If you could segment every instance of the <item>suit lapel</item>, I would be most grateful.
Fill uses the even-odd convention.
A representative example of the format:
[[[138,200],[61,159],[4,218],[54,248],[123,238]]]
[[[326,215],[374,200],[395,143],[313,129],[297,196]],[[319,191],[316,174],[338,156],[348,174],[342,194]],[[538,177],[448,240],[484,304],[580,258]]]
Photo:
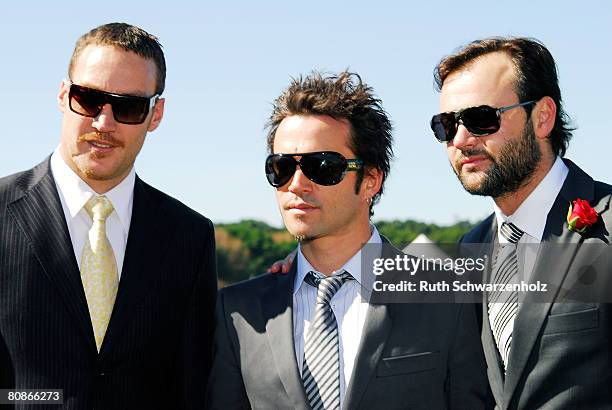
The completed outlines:
[[[33,180],[32,185],[23,197],[8,205],[8,210],[19,227],[29,240],[33,251],[43,268],[44,273],[60,294],[67,309],[73,317],[90,345],[91,349],[96,350],[94,337],[86,300],[79,272],[60,199],[50,168],[50,160],[48,159],[33,169]]]
[[[570,171],[554,204],[548,215],[539,253],[531,276],[530,283],[540,282],[553,284],[556,288],[556,296],[570,268],[583,237],[579,234],[568,229],[566,221],[567,210],[571,201],[580,198],[591,202],[594,197],[594,180],[569,160],[564,160]],[[507,378],[504,392],[505,403],[509,405],[543,325],[553,302],[537,303],[537,295],[530,292],[526,296],[523,304],[517,314],[513,331],[512,344],[507,372]]]
[[[359,408],[363,395],[370,381],[374,375],[377,366],[380,360],[386,344],[387,338],[392,326],[392,322],[390,312],[391,306],[384,304],[378,304],[370,303],[368,308],[360,342],[355,359],[355,364],[351,376],[346,389],[343,405],[343,409],[352,409]],[[383,236],[383,242],[384,258],[394,258],[397,254],[391,252],[392,246]],[[362,280],[365,275],[373,275],[373,272],[362,272]]]
[[[386,343],[387,336],[391,328],[390,306],[382,304],[371,304],[368,309],[360,343],[355,359],[355,363],[352,374],[345,393],[343,408],[348,409],[358,408],[364,393],[372,377],[379,362]]]
[[[104,355],[113,339],[120,336],[124,328],[134,316],[135,311],[152,286],[157,280],[156,276],[161,274],[159,267],[166,252],[163,238],[171,238],[176,227],[171,225],[160,202],[149,192],[150,188],[137,176],[135,183],[132,215],[125,253],[124,263],[114,308],[100,353]]]
[[[293,318],[293,285],[297,269],[297,262],[294,262],[286,275],[276,274],[276,286],[272,286],[264,291],[263,297],[260,301],[263,318],[266,324],[266,332],[268,341],[280,379],[291,401],[293,408],[309,408],[308,403],[297,364],[294,341]]]
[[[482,309],[482,318],[483,322],[481,339],[488,369],[491,389],[497,402],[501,402],[503,397],[504,377],[504,372],[496,344],[493,336],[489,319],[487,297],[486,292],[483,292]],[[490,282],[493,255],[497,242],[497,223],[495,217],[493,216],[490,223],[490,229],[487,230],[483,239],[482,238],[483,250],[477,255],[489,255],[486,275],[484,279],[487,283]]]

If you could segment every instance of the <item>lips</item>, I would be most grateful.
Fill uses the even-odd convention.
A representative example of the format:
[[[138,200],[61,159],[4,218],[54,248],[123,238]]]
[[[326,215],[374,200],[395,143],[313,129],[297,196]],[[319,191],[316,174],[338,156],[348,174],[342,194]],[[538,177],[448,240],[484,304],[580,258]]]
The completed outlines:
[[[317,209],[319,209],[315,206],[307,203],[302,202],[300,203],[292,203],[285,206],[286,210],[295,212],[300,213],[304,213],[313,211]]]
[[[97,148],[105,149],[108,148],[112,148],[116,147],[114,145],[103,142],[97,141],[87,141],[89,144]]]
[[[95,140],[86,140],[86,142],[90,148],[90,152],[91,152],[95,155],[107,154],[112,152],[118,145],[111,144],[105,141]]]
[[[114,149],[123,147],[121,141],[115,139],[112,135],[108,133],[91,132],[82,135],[78,138],[78,142],[88,144],[91,151],[98,153],[105,153],[110,152]]]
[[[462,160],[461,161],[461,165],[473,164],[475,165],[489,159],[486,156],[482,155],[477,155],[475,156],[466,157]]]

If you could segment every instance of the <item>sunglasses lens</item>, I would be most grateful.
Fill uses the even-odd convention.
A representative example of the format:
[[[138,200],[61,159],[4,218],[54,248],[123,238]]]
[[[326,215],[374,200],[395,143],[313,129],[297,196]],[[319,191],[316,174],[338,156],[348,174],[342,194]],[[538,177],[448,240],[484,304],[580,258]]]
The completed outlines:
[[[454,137],[456,133],[457,129],[457,125],[454,113],[442,113],[434,116],[431,121],[431,128],[434,133],[434,136],[441,142],[446,142],[451,141]]]
[[[488,106],[481,106],[477,107],[469,108],[462,112],[461,118],[464,125],[473,135],[482,136],[493,134],[499,130],[500,124],[496,109]]]
[[[114,95],[79,86],[72,83],[69,94],[69,102],[71,110],[76,113],[88,117],[95,117],[99,115],[105,104],[110,103],[112,107],[114,117],[117,122],[125,124],[142,124],[148,115],[149,109],[150,99],[142,97],[122,96]]]
[[[289,154],[272,154],[267,157],[265,165],[265,170],[268,181],[273,187],[279,187],[287,184],[294,174],[298,163],[303,174],[312,181],[320,185],[328,186],[337,184],[342,181],[348,167],[348,162],[341,154],[334,152],[318,152],[314,153],[296,154],[301,157],[299,161]]]
[[[89,90],[72,84],[69,93],[69,104],[72,111],[78,114],[88,117],[96,117],[100,112],[105,102],[104,96],[92,90]]]
[[[304,155],[300,161],[302,171],[309,179],[318,184],[328,186],[337,184],[343,179],[347,166],[346,159],[340,154],[332,152],[323,152]]]
[[[118,122],[126,124],[140,124],[146,119],[149,109],[149,100],[145,98],[131,97],[110,97],[115,118]]]
[[[293,157],[288,157],[277,154],[266,157],[265,170],[268,181],[272,186],[277,187],[285,185],[291,178],[295,172],[296,162]]]

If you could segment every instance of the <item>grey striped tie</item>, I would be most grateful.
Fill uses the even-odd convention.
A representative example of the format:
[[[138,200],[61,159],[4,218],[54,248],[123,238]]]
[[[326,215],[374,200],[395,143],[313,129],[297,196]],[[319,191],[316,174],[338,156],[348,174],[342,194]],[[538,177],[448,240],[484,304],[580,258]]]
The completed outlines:
[[[507,364],[511,346],[514,321],[518,310],[518,292],[491,292],[488,296],[488,308],[489,318],[493,335],[505,369],[507,369]],[[507,284],[518,283],[518,262],[516,252],[516,245],[522,236],[524,232],[513,224],[504,222],[500,228],[500,233],[510,243],[506,244],[500,244],[493,265],[492,283],[497,284]]]
[[[336,319],[330,305],[330,301],[346,280],[354,279],[347,271],[328,277],[319,277],[312,271],[305,276],[305,282],[312,286],[317,287],[317,298],[314,316],[305,342],[302,378],[307,398],[313,410],[323,409],[327,410],[340,408],[340,382],[338,329]]]

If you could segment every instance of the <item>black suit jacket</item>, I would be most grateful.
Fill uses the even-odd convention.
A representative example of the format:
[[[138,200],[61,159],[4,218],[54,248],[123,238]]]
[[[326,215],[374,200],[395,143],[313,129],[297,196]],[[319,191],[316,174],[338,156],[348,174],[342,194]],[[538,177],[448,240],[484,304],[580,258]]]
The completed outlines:
[[[534,303],[537,293],[528,293],[515,318],[511,349],[505,378],[489,322],[486,303],[483,303],[483,320],[482,341],[486,357],[490,384],[498,407],[504,409],[612,409],[612,309],[608,303],[612,290],[612,269],[609,264],[611,215],[609,209],[612,187],[594,180],[569,160],[564,160],[570,171],[547,218],[540,251],[529,282],[560,283],[559,293],[543,303]],[[566,220],[569,203],[578,198],[588,200],[601,217],[583,236],[568,229]],[[584,267],[603,261],[595,270],[597,285],[591,288],[603,290],[599,300],[577,299],[574,303],[560,297],[561,292],[571,291],[582,280],[579,276],[585,273]],[[477,243],[489,248],[484,253],[491,252],[497,236],[496,216],[490,215],[463,238],[464,243]]]
[[[370,303],[359,346],[352,375],[346,389],[343,409],[482,409],[487,387],[483,354],[479,341],[474,306],[465,304],[376,304]],[[310,409],[296,362],[293,325],[293,289],[297,264],[293,263],[288,275],[266,274],[251,280],[220,290],[217,308],[217,328],[215,336],[215,356],[207,393],[208,409]],[[384,257],[394,258],[400,251],[395,250]]]
[[[63,389],[65,409],[161,409],[190,408],[203,404],[204,389],[211,361],[211,338],[216,288],[215,248],[213,226],[209,220],[175,200],[136,178],[131,222],[122,272],[115,304],[103,344],[98,355],[81,279],[55,183],[48,159],[31,170],[0,179],[0,388],[23,389]],[[35,404],[34,409],[45,408]]]

